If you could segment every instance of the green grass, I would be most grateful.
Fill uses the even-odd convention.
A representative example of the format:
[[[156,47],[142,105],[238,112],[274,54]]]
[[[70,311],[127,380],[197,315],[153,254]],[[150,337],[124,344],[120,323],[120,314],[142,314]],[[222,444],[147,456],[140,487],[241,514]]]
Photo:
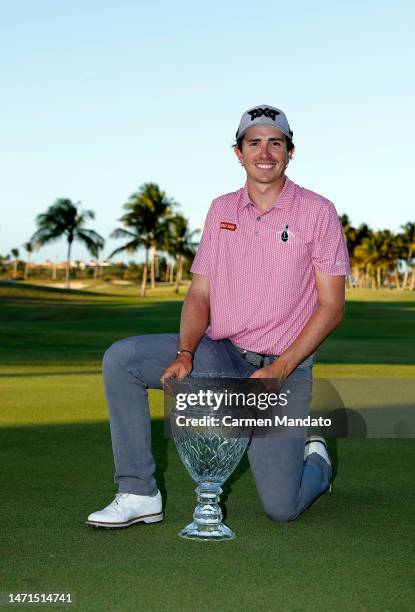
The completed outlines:
[[[137,289],[113,287],[110,293],[91,293],[83,291],[70,292],[56,289],[9,285],[4,287],[0,285],[0,319],[2,326],[0,333],[0,342],[3,349],[0,354],[0,364],[33,364],[46,365],[69,364],[90,364],[99,365],[104,351],[111,343],[120,338],[143,333],[158,333],[171,331],[177,327],[183,296],[176,296],[169,287],[149,292],[149,297],[144,300],[137,299]]]
[[[149,292],[149,297],[144,300],[137,298],[137,287],[105,286],[106,292],[69,291],[8,283],[0,285],[0,320],[2,324],[0,334],[0,365],[26,365],[88,364],[99,365],[104,351],[114,340],[136,334],[169,332],[178,328],[182,297],[173,293],[170,287],[165,287]],[[376,366],[375,372],[387,376],[394,376],[401,366],[409,366],[408,372],[415,373],[415,358],[413,348],[415,344],[415,294],[408,292],[376,291],[350,291],[346,319],[319,351],[319,365],[343,365]],[[92,289],[102,285],[92,282]]]
[[[206,611],[261,610],[413,610],[413,523],[415,446],[413,440],[330,440],[336,467],[335,494],[323,496],[297,520],[288,524],[273,523],[261,511],[247,462],[243,461],[225,488],[224,498],[227,521],[237,534],[237,540],[225,543],[199,543],[180,540],[176,534],[190,520],[194,502],[194,485],[177,456],[173,443],[162,436],[162,393],[154,391],[150,393],[153,422],[153,448],[157,463],[157,480],[166,502],[166,520],[161,525],[135,527],[122,531],[90,531],[83,524],[87,514],[107,504],[114,494],[112,453],[100,372],[101,354],[112,341],[129,335],[177,330],[181,299],[164,286],[144,300],[136,299],[136,287],[105,287],[105,292],[95,283],[96,294],[84,291],[70,292],[17,285],[0,286],[0,386],[1,402],[0,457],[2,469],[2,555],[0,591],[72,590],[76,592],[80,610]],[[415,297],[409,293],[355,291],[349,295],[346,320],[319,353],[316,377],[369,378],[380,383],[386,378],[413,378],[415,373]]]

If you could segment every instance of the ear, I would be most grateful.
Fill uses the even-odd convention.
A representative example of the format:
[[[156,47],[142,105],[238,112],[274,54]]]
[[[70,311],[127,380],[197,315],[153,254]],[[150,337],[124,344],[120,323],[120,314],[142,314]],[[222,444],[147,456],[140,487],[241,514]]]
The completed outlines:
[[[234,145],[233,149],[239,161],[240,162],[242,163],[244,158],[243,155],[243,154],[239,149],[237,145]]]

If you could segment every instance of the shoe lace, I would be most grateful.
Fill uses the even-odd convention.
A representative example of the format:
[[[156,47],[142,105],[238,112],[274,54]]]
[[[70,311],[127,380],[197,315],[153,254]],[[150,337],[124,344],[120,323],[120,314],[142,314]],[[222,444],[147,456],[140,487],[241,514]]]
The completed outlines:
[[[129,494],[119,493],[118,492],[115,496],[114,500],[111,503],[109,507],[110,508],[115,509],[113,510],[118,511],[118,507],[122,498],[128,498]]]
[[[115,497],[115,498],[112,503],[116,505],[119,505],[119,500],[123,498],[128,498],[129,494],[127,492],[126,494],[122,493],[117,493]]]

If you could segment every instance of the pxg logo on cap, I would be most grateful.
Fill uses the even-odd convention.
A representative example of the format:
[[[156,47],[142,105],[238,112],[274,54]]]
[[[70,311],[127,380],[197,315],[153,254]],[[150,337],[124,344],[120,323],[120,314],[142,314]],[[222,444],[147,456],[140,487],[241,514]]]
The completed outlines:
[[[242,116],[236,135],[236,140],[242,137],[248,129],[254,125],[270,125],[279,129],[289,138],[291,139],[293,135],[285,115],[280,109],[267,105],[261,105],[247,110]]]
[[[246,112],[251,116],[251,121],[255,120],[257,118],[262,117],[260,116],[271,117],[275,122],[275,118],[280,112],[275,109],[274,110],[267,107],[268,108],[262,108],[260,107]]]

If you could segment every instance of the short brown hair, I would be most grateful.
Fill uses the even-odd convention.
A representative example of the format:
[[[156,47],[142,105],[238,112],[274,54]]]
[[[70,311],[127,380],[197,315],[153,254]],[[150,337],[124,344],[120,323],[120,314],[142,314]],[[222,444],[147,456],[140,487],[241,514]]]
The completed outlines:
[[[291,138],[288,138],[284,133],[284,135],[286,142],[287,148],[287,152],[289,152],[293,150],[295,145],[294,144]],[[236,140],[236,145],[241,152],[242,152],[242,145],[244,137],[244,135],[242,136]]]

